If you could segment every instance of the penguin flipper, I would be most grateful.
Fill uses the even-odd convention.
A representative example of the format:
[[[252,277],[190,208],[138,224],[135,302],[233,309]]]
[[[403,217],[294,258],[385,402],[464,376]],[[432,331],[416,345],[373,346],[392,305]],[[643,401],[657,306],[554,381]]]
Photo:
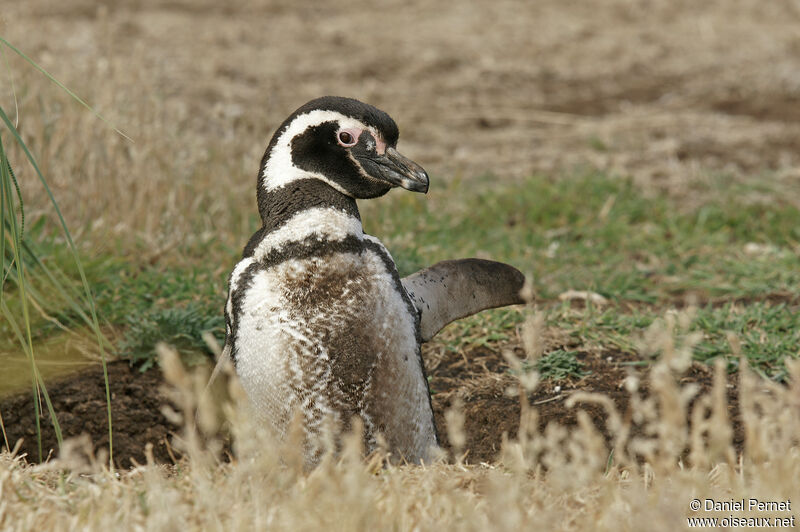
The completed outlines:
[[[472,258],[466,259],[442,261],[402,279],[402,284],[420,313],[422,341],[428,341],[446,325],[453,321],[487,309],[516,304],[524,303],[520,293],[525,280],[524,275],[512,266],[498,262]]]

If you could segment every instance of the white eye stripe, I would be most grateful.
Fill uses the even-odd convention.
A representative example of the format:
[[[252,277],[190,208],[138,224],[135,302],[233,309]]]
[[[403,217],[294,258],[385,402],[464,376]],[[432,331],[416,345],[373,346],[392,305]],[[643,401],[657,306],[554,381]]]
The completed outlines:
[[[297,116],[282,133],[271,151],[267,162],[262,173],[264,189],[268,191],[274,190],[299,179],[314,178],[320,179],[342,193],[349,195],[349,193],[336,183],[326,178],[323,174],[302,170],[293,164],[291,152],[291,142],[293,138],[310,128],[326,122],[338,122],[341,131],[347,129],[368,130],[376,140],[380,138],[376,130],[355,119],[346,116],[338,112],[325,110],[315,110],[308,113]]]

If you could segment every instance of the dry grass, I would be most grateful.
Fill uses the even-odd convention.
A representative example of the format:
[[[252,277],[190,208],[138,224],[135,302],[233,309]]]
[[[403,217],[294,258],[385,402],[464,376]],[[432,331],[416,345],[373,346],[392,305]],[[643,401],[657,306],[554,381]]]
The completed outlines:
[[[731,180],[756,179],[788,189],[787,202],[796,197],[800,144],[797,16],[800,8],[795,0],[686,2],[613,0],[598,7],[595,2],[494,2],[453,7],[422,1],[388,2],[378,11],[353,3],[324,7],[309,3],[258,2],[222,7],[214,2],[139,2],[102,8],[89,1],[30,0],[5,6],[0,23],[2,33],[100,110],[135,140],[132,144],[114,134],[14,57],[9,58],[19,97],[21,123],[74,229],[100,246],[111,235],[122,235],[127,245],[144,242],[158,258],[180,242],[239,241],[253,229],[255,172],[269,134],[293,108],[325,92],[358,97],[388,110],[400,123],[402,149],[424,164],[435,179],[469,178],[489,172],[503,179],[526,177],[537,171],[561,173],[582,165],[630,175],[646,190],[671,193],[698,202],[704,181],[721,173]],[[24,186],[31,209],[47,207],[31,187]],[[3,107],[12,110],[11,83],[0,84]],[[20,168],[24,182],[33,177]]]
[[[435,179],[469,179],[489,172],[505,180],[590,166],[632,176],[641,189],[702,203],[705,181],[721,174],[733,183],[747,180],[785,191],[784,200],[796,205],[800,151],[797,0],[701,2],[629,0],[525,3],[501,1],[453,6],[422,1],[386,2],[379,11],[356,2],[323,6],[309,2],[260,2],[231,7],[210,1],[143,1],[100,8],[90,1],[27,0],[2,7],[0,32],[96,107],[135,140],[131,143],[117,136],[14,57],[0,77],[2,108],[14,111],[9,75],[13,76],[19,101],[20,129],[35,152],[76,237],[99,254],[110,245],[143,261],[180,262],[175,247],[203,249],[213,239],[238,247],[253,230],[255,172],[268,137],[287,113],[308,99],[326,93],[354,96],[386,109],[399,121],[404,151],[425,165]],[[268,445],[235,408],[230,412],[237,453],[233,463],[218,462],[218,446],[189,430],[184,439],[189,458],[173,469],[151,464],[112,473],[79,442],[58,461],[34,467],[7,453],[0,455],[0,529],[279,529],[672,530],[685,528],[691,498],[789,500],[800,505],[800,364],[790,364],[791,382],[786,388],[741,373],[741,405],[747,438],[743,456],[733,453],[722,377],[713,395],[691,403],[692,388],[679,385],[687,357],[663,330],[649,339],[663,354],[645,399],[630,378],[633,411],[609,415],[613,453],[586,417],[573,432],[555,425],[536,432],[536,408],[524,406],[520,440],[507,442],[499,463],[477,467],[445,462],[422,467],[378,467],[380,456],[363,462],[354,444],[308,475],[294,467],[284,451]],[[30,220],[49,211],[30,171],[18,165]],[[193,408],[195,381],[174,367],[171,377],[189,413]],[[642,436],[630,436],[632,422],[645,428]],[[785,512],[752,515],[788,518]]]
[[[687,366],[689,349],[691,338],[676,338],[667,326],[652,330],[648,340],[665,354],[651,374],[650,396],[641,397],[634,376],[625,383],[632,396],[632,412],[620,413],[602,396],[572,395],[575,408],[588,401],[609,406],[608,428],[613,438],[610,448],[585,414],[572,432],[553,422],[542,432],[536,431],[536,409],[523,404],[520,439],[505,442],[499,463],[470,466],[445,461],[421,467],[383,465],[382,454],[361,459],[360,437],[348,436],[341,456],[328,456],[314,472],[303,472],[293,442],[277,446],[250,424],[246,410],[228,405],[225,409],[235,441],[236,458],[230,463],[219,462],[220,442],[200,436],[214,431],[219,421],[200,395],[206,375],[187,375],[174,354],[165,349],[165,370],[179,411],[169,415],[185,422],[182,437],[176,442],[189,456],[172,468],[151,464],[113,473],[91,455],[89,442],[76,439],[61,459],[33,467],[7,453],[0,455],[0,528],[101,530],[105,529],[196,530],[278,529],[293,530],[425,530],[448,529],[481,530],[673,530],[687,528],[687,516],[790,517],[797,511],[691,512],[688,505],[693,498],[725,501],[754,498],[767,501],[799,500],[800,442],[800,364],[791,364],[792,384],[786,387],[769,383],[744,370],[741,375],[741,406],[747,434],[746,450],[740,457],[735,455],[725,401],[725,376],[721,365],[713,393],[690,402],[696,390],[679,384],[681,372]],[[447,415],[452,442],[460,427],[458,412]],[[645,428],[640,436],[630,436],[633,423]],[[520,385],[535,386],[535,378],[526,377]],[[241,398],[241,391],[233,384],[232,396]]]

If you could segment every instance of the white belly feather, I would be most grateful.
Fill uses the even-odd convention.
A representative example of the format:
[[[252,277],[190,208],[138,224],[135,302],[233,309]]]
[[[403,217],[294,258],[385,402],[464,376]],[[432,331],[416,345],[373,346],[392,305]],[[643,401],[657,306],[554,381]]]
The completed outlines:
[[[256,272],[243,296],[235,341],[237,373],[256,410],[280,437],[284,436],[295,411],[300,411],[307,437],[307,451],[313,458],[321,449],[315,438],[328,418],[344,426],[353,415],[360,415],[364,422],[368,445],[374,442],[375,432],[383,433],[390,447],[410,461],[425,459],[431,446],[436,444],[427,386],[418,356],[417,323],[380,255],[372,248],[359,253],[342,253],[300,260],[289,259]]]

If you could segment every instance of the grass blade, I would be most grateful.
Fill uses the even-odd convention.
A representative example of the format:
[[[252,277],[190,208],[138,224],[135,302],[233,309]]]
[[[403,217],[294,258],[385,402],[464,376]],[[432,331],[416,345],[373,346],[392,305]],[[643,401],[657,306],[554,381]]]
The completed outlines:
[[[56,213],[79,273],[91,314],[91,327],[95,334],[100,350],[105,383],[109,433],[109,459],[113,468],[113,435],[109,385],[106,355],[104,346],[107,342],[100,330],[95,303],[81,262],[72,238],[60,209],[35,159],[4,110],[0,106],[0,117],[34,169],[47,194]],[[8,208],[8,216],[11,220],[15,242],[14,249],[14,259],[20,287],[32,364],[34,373],[38,375],[34,361],[30,329],[30,322],[26,298],[24,271],[20,255],[21,233],[16,231],[16,219],[13,214],[13,208]],[[102,116],[19,50],[0,36],[0,41],[25,59],[32,65],[106,123],[109,123]],[[3,176],[6,204],[11,206],[10,184],[11,178],[5,153],[0,142],[0,152],[2,156]],[[52,407],[45,392],[45,397],[52,414]],[[121,135],[128,138],[124,133],[114,128]],[[53,415],[54,426],[58,422]],[[60,435],[60,428],[55,429]]]
[[[87,103],[59,81],[25,54],[2,37],[0,37],[0,42],[9,48],[20,56],[55,84],[97,117],[117,133],[133,143],[133,139],[117,128],[112,125],[109,121]]]
[[[105,382],[109,431],[109,461],[113,464],[113,437],[110,399],[110,389],[108,378],[107,361],[102,332],[100,330],[95,303],[80,259],[77,250],[60,209],[35,159],[22,139],[18,131],[0,106],[0,118],[5,124],[33,167],[49,198],[59,220],[73,259],[78,269],[89,306],[92,319],[92,329],[94,330],[101,353],[101,358]],[[16,260],[20,263],[19,248],[15,246]],[[20,286],[24,286],[24,280],[20,274]],[[10,183],[5,184],[10,188]]]
[[[15,126],[9,119],[4,110],[0,106],[0,116],[16,141],[25,154],[35,171],[45,190],[57,215],[68,243],[71,253],[79,272],[91,315],[91,325],[100,348],[105,387],[108,418],[109,444],[109,459],[110,467],[113,468],[113,438],[110,391],[106,355],[104,345],[107,341],[100,330],[95,303],[81,262],[71,236],[59,207],[47,183],[34,158],[25,144]],[[16,53],[82,105],[119,134],[125,138],[132,141],[132,139],[115,127],[99,113],[20,50],[0,36],[0,42]],[[15,246],[16,258],[20,269],[19,254],[19,246]],[[24,278],[20,275],[20,285],[24,284]],[[13,210],[10,215],[13,219]]]
[[[21,228],[17,226],[14,200],[11,189],[11,183],[10,166],[6,156],[4,148],[0,137],[0,187],[2,187],[2,201],[4,205],[3,215],[7,213],[4,222],[8,221],[11,237],[12,251],[14,256],[13,262],[19,281],[18,285],[25,328],[24,335],[13,316],[9,311],[5,301],[1,301],[3,312],[22,346],[31,365],[31,381],[35,413],[38,454],[39,460],[42,461],[42,447],[40,413],[41,409],[39,395],[41,389],[41,377],[36,366],[30,323],[30,317],[27,303],[26,284],[24,274],[24,266],[20,254]],[[62,443],[60,427],[58,421],[55,416],[49,398],[45,392],[45,400],[51,413],[51,418],[60,449]],[[4,223],[2,237],[5,242],[5,223]],[[23,200],[19,197],[20,205]]]

